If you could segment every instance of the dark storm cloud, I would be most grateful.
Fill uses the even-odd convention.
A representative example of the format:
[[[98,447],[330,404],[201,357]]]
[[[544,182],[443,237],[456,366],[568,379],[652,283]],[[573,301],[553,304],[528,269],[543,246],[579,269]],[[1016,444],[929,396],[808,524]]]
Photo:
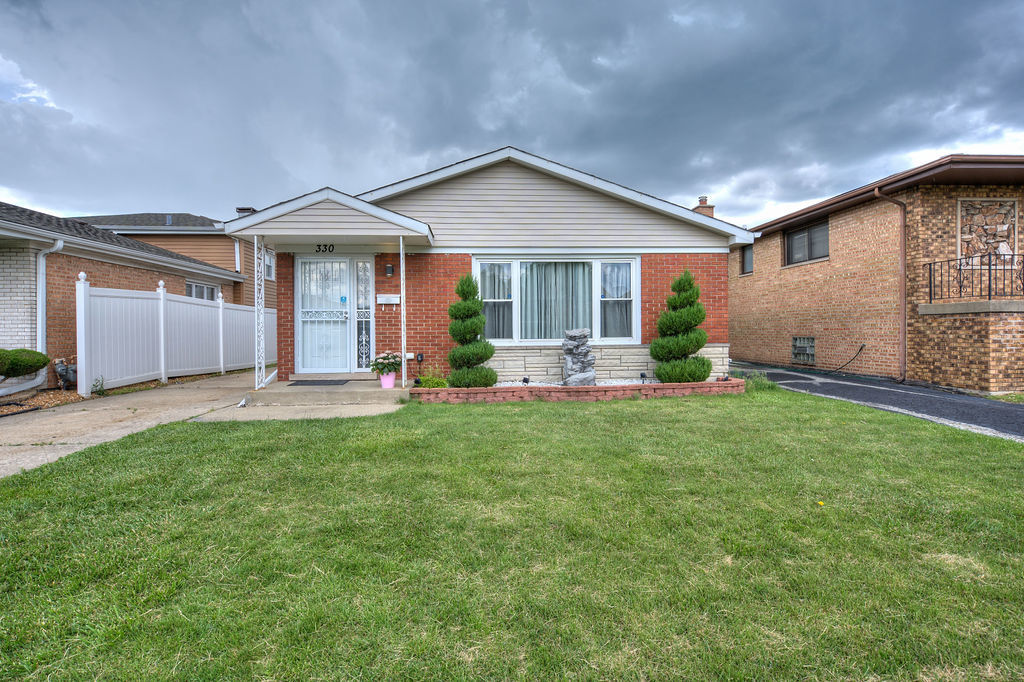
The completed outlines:
[[[824,3],[814,2],[464,2],[213,2],[135,3],[60,0],[3,4],[0,11],[0,182],[7,195],[70,212],[193,211],[227,218],[235,204],[264,205],[326,184],[356,192],[509,143],[628,185],[690,204],[698,193],[711,193],[723,216],[752,223],[796,202],[828,196],[905,167],[923,151],[985,148],[986,143],[1007,152],[1021,152],[1024,15],[1019,2]]]

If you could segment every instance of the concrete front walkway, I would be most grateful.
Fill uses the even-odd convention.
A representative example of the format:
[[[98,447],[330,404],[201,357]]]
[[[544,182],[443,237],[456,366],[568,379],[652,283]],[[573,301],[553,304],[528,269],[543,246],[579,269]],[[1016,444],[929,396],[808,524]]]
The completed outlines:
[[[253,374],[248,372],[222,376],[131,393],[101,398],[0,418],[0,477],[11,475],[23,470],[34,468],[90,446],[110,441],[162,424],[184,420],[203,421],[236,421],[351,417],[384,414],[400,408],[393,397],[388,404],[290,404],[279,403],[270,406],[236,407],[252,388]],[[281,390],[282,383],[265,389],[269,395]]]
[[[192,418],[220,408],[237,405],[252,384],[252,373],[239,373],[101,398],[0,418],[0,477],[42,465],[89,446],[113,440],[158,425]]]

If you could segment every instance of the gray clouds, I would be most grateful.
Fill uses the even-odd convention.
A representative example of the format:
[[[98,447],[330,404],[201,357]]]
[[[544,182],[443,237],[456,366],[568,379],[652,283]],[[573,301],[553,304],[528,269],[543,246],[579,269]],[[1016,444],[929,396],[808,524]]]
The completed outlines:
[[[621,183],[690,205],[700,193],[711,194],[721,216],[752,225],[801,202],[828,196],[922,161],[921,153],[986,149],[1023,153],[1024,13],[1020,2],[821,3],[813,2],[467,2],[273,2],[269,0],[211,2],[135,3],[88,0],[19,1],[0,8],[0,193],[28,204],[73,213],[184,210],[227,218],[236,204],[264,205],[327,184],[354,193],[509,143]]]

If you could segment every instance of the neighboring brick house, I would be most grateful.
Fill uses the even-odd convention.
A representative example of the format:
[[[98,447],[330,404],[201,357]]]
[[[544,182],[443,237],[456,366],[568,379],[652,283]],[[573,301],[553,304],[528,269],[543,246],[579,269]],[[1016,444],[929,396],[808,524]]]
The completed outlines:
[[[733,358],[776,365],[797,365],[903,379],[987,392],[1024,391],[1024,244],[1020,241],[1024,188],[1024,156],[952,155],[886,178],[761,225],[753,245],[736,247],[730,252],[729,275],[730,301],[729,322]]]
[[[241,275],[177,253],[103,230],[73,219],[61,218],[0,202],[0,348],[31,348],[45,352],[52,358],[74,358],[76,341],[75,283],[79,272],[85,272],[93,286],[137,290],[155,290],[162,279],[169,293],[185,294],[186,282],[195,279],[211,282],[233,298],[245,278]],[[33,378],[7,381],[0,385],[0,395],[35,387],[53,379],[52,370]]]
[[[447,311],[459,276],[472,272],[480,282],[488,323],[485,334],[498,349],[490,363],[502,380],[561,378],[561,341],[566,328],[590,327],[599,378],[639,379],[640,372],[654,375],[648,348],[673,279],[689,268],[701,287],[709,342],[701,353],[713,359],[713,379],[727,374],[729,350],[727,261],[729,245],[752,242],[751,233],[713,217],[705,201],[693,211],[509,147],[355,196],[325,188],[225,222],[227,235],[256,238],[258,250],[268,246],[277,250],[278,378],[285,381],[294,374],[367,372],[375,352],[405,350],[411,377],[427,369],[447,371],[446,355],[452,346]]]
[[[253,276],[255,268],[252,240],[225,235],[223,224],[208,217],[185,213],[136,213],[129,214],[82,216],[74,218],[101,228],[178,253],[182,254],[243,275],[247,278],[243,284],[225,293],[225,301],[250,306],[254,304],[254,291]],[[186,284],[186,295],[212,300],[220,290],[215,283],[197,278]],[[272,309],[276,304],[276,290],[269,286],[266,293],[266,306]],[[274,252],[268,251],[265,255],[269,277],[274,278]]]

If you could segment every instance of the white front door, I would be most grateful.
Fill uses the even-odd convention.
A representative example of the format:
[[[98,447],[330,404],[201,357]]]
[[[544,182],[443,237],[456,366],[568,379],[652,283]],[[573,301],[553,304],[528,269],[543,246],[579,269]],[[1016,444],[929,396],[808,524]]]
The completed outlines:
[[[368,370],[372,341],[372,261],[367,258],[298,258],[295,273],[296,308],[295,343],[296,373],[331,373]]]

